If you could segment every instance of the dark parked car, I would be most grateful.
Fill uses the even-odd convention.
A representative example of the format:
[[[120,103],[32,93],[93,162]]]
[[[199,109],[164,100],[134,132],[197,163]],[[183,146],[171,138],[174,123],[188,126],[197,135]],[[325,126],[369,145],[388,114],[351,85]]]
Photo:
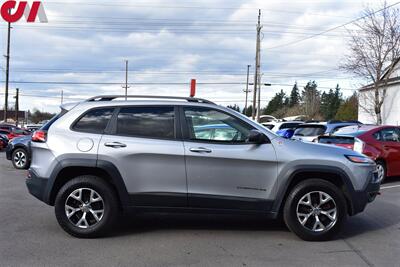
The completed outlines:
[[[29,144],[31,140],[31,136],[21,136],[23,137],[19,137],[15,138],[8,143],[6,150],[6,155],[7,159],[12,161],[13,165],[16,169],[28,169],[30,165],[31,155],[30,147]]]

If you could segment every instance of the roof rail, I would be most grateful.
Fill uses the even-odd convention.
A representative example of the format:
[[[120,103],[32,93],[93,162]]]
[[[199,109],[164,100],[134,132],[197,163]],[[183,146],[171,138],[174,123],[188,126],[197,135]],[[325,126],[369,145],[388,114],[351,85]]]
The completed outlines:
[[[215,103],[208,100],[203,99],[199,98],[187,97],[164,96],[160,96],[140,95],[126,95],[128,96],[122,95],[102,95],[98,96],[94,96],[84,101],[86,102],[99,101],[111,101],[118,98],[128,98],[149,99],[160,99],[181,100],[185,100],[189,102],[195,102],[199,103],[214,104],[215,106]]]

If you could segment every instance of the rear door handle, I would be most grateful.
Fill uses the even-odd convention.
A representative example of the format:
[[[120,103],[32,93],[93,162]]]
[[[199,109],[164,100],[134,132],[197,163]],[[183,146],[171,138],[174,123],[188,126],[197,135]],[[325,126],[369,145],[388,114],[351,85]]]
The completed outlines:
[[[213,151],[210,149],[205,148],[201,147],[197,147],[199,148],[192,148],[188,149],[192,152],[197,153],[210,153]]]
[[[125,144],[118,142],[106,142],[104,145],[108,147],[117,148],[121,148],[126,147],[126,144]]]

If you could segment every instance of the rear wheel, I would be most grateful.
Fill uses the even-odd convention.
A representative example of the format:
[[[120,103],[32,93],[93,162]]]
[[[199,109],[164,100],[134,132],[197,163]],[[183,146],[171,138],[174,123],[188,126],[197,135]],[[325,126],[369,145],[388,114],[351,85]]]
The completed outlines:
[[[284,220],[289,229],[300,237],[301,239],[309,241],[318,241],[329,240],[339,233],[340,229],[344,222],[347,216],[346,201],[341,191],[333,184],[324,180],[316,179],[311,179],[298,183],[288,195],[284,208]]]
[[[378,160],[376,163],[376,168],[378,175],[378,179],[380,183],[383,183],[385,181],[387,174],[386,166],[384,162],[382,160]]]
[[[22,148],[18,148],[17,150],[16,148],[12,154],[12,160],[13,166],[17,169],[27,169],[29,166],[29,161],[28,154],[26,150]]]
[[[55,203],[55,213],[59,224],[66,232],[73,236],[85,238],[96,237],[106,234],[108,229],[113,225],[118,215],[119,208],[117,199],[114,191],[111,186],[100,178],[95,176],[80,176],[69,181],[62,187],[57,195]]]

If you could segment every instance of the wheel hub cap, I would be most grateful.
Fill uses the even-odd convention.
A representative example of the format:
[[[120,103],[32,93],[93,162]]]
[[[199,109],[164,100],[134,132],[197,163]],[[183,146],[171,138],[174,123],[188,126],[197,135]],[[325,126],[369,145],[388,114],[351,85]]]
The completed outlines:
[[[72,192],[67,198],[65,204],[65,213],[70,223],[77,227],[85,229],[96,225],[102,220],[104,213],[104,202],[101,196],[95,190],[88,188],[79,188]]]
[[[308,193],[301,197],[297,205],[296,212],[297,218],[301,225],[308,230],[315,232],[324,232],[329,230],[336,224],[337,220],[337,207],[335,202],[332,197],[328,194],[324,192],[320,191],[314,191],[309,193]]]

